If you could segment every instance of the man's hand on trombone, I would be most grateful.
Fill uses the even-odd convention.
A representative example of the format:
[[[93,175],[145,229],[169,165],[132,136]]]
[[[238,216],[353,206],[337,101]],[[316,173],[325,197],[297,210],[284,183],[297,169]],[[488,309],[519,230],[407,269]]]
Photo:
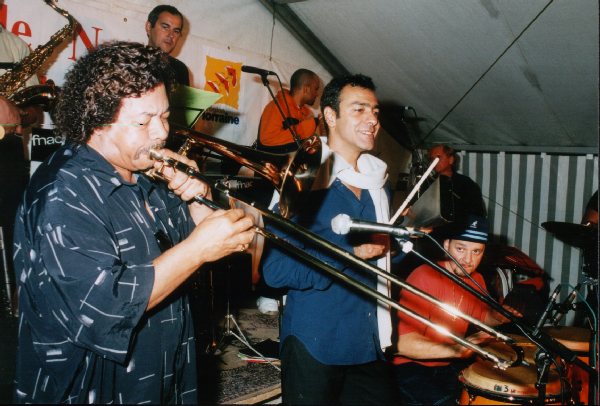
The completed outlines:
[[[205,218],[214,212],[214,211],[201,203],[190,201],[198,196],[212,200],[211,189],[207,184],[199,180],[189,176],[184,172],[176,170],[171,166],[158,161],[154,161],[154,168],[159,170],[162,166],[162,173],[168,180],[168,187],[178,196],[184,201],[190,202],[189,209],[195,223],[198,224]],[[172,159],[180,162],[199,171],[197,163],[187,157],[164,148],[157,151],[162,157]]]
[[[156,161],[154,165],[155,169],[160,169],[163,176],[168,182],[168,187],[184,201],[189,202],[190,213],[196,225],[190,236],[165,252],[153,261],[154,265],[155,277],[154,283],[147,309],[151,309],[159,303],[190,276],[201,265],[208,262],[213,262],[237,251],[245,250],[254,237],[254,219],[252,215],[245,215],[244,211],[240,209],[227,211],[223,210],[214,211],[210,208],[197,202],[190,202],[196,197],[211,198],[210,187],[200,180],[174,168],[166,163]],[[165,149],[157,151],[163,158],[178,161],[198,171],[198,166],[193,160]],[[177,165],[174,161],[170,164]]]
[[[243,210],[232,210],[228,212],[223,210],[214,211],[205,205],[195,202],[191,202],[197,196],[210,200],[212,196],[210,187],[205,183],[193,177],[182,171],[176,170],[166,162],[155,161],[154,165],[155,169],[161,169],[161,172],[168,181],[168,187],[184,201],[190,202],[189,209],[197,227],[188,239],[197,234],[206,241],[198,242],[200,248],[196,248],[196,253],[206,248],[208,252],[202,255],[201,262],[211,262],[237,251],[243,251],[252,240],[255,232],[249,229],[254,225],[254,218],[251,214],[245,215]],[[157,151],[162,157],[180,162],[199,172],[197,162],[167,149],[161,149]]]

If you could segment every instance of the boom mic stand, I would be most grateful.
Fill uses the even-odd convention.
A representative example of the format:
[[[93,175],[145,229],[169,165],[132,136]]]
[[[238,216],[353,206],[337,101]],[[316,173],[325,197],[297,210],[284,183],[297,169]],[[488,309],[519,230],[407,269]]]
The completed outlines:
[[[267,72],[259,74],[261,78],[263,84],[268,90],[284,121],[284,130],[286,125],[288,125],[288,128],[291,133],[294,140],[300,146],[301,140],[297,133],[295,126],[290,117],[286,117],[273,92],[267,79]],[[277,77],[280,84],[282,93],[284,92],[278,75],[274,75]],[[287,104],[284,93],[284,102]],[[288,113],[289,111],[289,105],[288,107]]]
[[[220,355],[221,351],[220,347],[226,342],[232,340],[233,336],[231,329],[231,321],[233,320],[236,325],[235,321],[231,312],[230,302],[231,290],[231,271],[232,267],[230,258],[229,256],[225,259],[227,264],[226,267],[227,271],[226,286],[226,312],[224,324],[220,333],[220,336],[218,340],[215,339],[214,329],[213,332],[213,342],[212,349],[208,350],[214,355]],[[214,311],[214,281],[211,269],[211,299],[213,306],[213,313]]]

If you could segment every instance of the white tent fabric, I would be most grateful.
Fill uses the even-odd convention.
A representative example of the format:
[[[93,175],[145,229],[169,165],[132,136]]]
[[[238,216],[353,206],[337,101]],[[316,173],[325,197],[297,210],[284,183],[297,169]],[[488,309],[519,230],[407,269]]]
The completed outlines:
[[[424,121],[420,123],[422,137],[428,142],[443,142],[457,145],[565,147],[598,147],[598,3],[590,0],[471,0],[449,1],[427,0],[340,0],[316,1],[310,0],[291,4],[291,8],[348,70],[372,75],[380,87],[380,101],[413,106]]]

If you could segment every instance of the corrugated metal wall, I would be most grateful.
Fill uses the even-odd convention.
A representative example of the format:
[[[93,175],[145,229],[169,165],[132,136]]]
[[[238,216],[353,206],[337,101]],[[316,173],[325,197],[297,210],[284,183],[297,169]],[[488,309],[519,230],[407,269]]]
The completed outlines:
[[[528,255],[551,276],[550,290],[554,289],[558,283],[567,282],[574,286],[583,278],[581,271],[582,264],[581,251],[559,241],[541,227],[541,223],[548,221],[556,221],[572,223],[580,223],[586,204],[598,186],[598,156],[566,156],[539,154],[516,154],[467,152],[462,151],[461,156],[461,166],[459,172],[469,176],[480,185],[488,213],[494,242],[516,247]],[[567,325],[572,322],[573,316],[571,311],[566,320]],[[568,293],[566,288],[560,292],[563,297]]]

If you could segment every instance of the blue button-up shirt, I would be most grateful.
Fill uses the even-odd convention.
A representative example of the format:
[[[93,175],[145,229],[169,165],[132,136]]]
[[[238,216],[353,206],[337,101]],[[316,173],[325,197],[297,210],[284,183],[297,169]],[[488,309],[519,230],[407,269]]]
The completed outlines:
[[[317,360],[328,365],[351,365],[369,362],[383,357],[380,347],[377,317],[376,300],[361,293],[321,271],[295,259],[277,248],[271,247],[264,252],[263,272],[266,283],[274,288],[289,287],[280,338],[282,343],[289,334],[297,337]],[[353,247],[365,242],[363,236],[334,234],[330,220],[342,213],[354,218],[376,222],[376,215],[374,205],[369,192],[363,189],[360,200],[337,178],[329,188],[311,192],[307,205],[293,221],[348,251],[353,252]],[[377,277],[369,271],[350,267],[329,255],[321,248],[314,247],[295,235],[290,235],[273,227],[265,220],[268,229],[304,250],[376,290]]]
[[[14,252],[20,311],[15,403],[196,403],[197,391],[193,330],[187,296],[176,292],[150,311],[146,311],[154,280],[153,260],[162,254],[154,234],[161,230],[176,244],[189,235],[195,226],[186,205],[163,185],[155,185],[141,175],[134,184],[124,181],[111,164],[90,147],[68,144],[61,148],[36,170],[16,218]],[[153,216],[145,209],[146,202]]]

